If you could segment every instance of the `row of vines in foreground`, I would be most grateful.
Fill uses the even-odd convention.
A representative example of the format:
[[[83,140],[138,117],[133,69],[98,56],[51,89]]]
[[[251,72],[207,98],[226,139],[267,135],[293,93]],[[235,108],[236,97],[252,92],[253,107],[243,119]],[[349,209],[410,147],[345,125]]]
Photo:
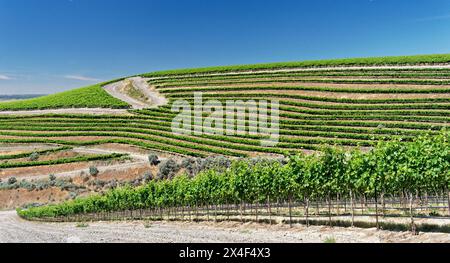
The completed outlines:
[[[171,180],[152,181],[145,185],[137,188],[126,187],[114,189],[102,195],[98,195],[66,202],[61,204],[18,210],[20,216],[29,219],[62,217],[71,215],[145,209],[166,209],[180,207],[196,208],[223,205],[246,204],[269,205],[275,201],[289,203],[330,202],[338,197],[355,202],[355,199],[369,198],[377,200],[394,199],[401,196],[411,201],[415,198],[427,195],[449,196],[450,180],[450,157],[449,132],[444,131],[437,135],[419,136],[411,142],[403,142],[399,139],[380,143],[367,153],[356,149],[351,151],[330,147],[326,148],[320,153],[309,155],[301,154],[289,157],[288,162],[266,159],[257,161],[245,159],[237,160],[228,168],[219,168],[202,172],[192,178],[188,176],[178,176]]]

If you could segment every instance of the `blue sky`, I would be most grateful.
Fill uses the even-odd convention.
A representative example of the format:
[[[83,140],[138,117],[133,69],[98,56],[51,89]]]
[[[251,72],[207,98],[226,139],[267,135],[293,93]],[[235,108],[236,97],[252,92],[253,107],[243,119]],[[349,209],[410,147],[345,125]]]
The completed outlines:
[[[40,0],[0,0],[0,94],[50,93],[88,85],[103,80],[156,70],[219,65],[331,58],[440,53],[450,53],[450,0],[322,0],[298,1],[240,0]]]

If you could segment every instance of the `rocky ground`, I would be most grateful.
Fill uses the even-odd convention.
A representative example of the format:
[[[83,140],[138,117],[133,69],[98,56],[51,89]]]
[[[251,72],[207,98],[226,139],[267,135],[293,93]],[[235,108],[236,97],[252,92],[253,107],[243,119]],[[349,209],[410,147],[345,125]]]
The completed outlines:
[[[82,225],[75,223],[42,223],[25,221],[19,218],[14,211],[2,211],[0,215],[0,243],[11,242],[55,242],[59,243],[74,242],[86,242],[90,243],[103,242],[111,243],[120,242],[138,243],[142,242],[149,243],[190,243],[195,242],[204,243],[227,242],[254,242],[259,243],[272,242],[321,243],[326,242],[347,243],[364,242],[369,243],[392,242],[450,242],[450,235],[439,233],[422,233],[415,236],[407,232],[378,231],[374,229],[342,228],[331,228],[322,226],[314,226],[307,228],[301,225],[290,228],[285,225],[264,225],[252,223],[243,224],[230,222],[216,223],[152,222],[133,221],[121,222],[98,222]]]

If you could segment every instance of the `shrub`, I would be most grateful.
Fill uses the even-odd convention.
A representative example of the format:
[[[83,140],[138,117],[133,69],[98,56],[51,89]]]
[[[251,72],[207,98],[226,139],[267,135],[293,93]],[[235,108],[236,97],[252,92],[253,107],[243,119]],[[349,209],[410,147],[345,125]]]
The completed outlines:
[[[27,181],[25,180],[21,180],[19,184],[18,183],[18,188],[28,189],[26,190],[31,191],[35,189],[35,184]]]
[[[107,187],[111,189],[113,189],[117,187],[118,185],[117,179],[114,179],[108,183]]]
[[[199,158],[184,158],[182,162],[181,166],[186,169],[187,174],[192,177],[203,171],[212,169],[213,170],[221,172],[224,171],[231,166],[231,161],[229,158],[222,156],[213,156],[215,157]]]
[[[76,224],[76,227],[79,228],[85,228],[89,226],[87,223],[83,222],[80,222]]]
[[[69,198],[73,200],[74,198],[75,200],[78,195],[78,193],[74,191],[73,191],[69,193]]]
[[[324,241],[324,243],[336,243],[336,241],[334,237],[327,237]]]
[[[148,172],[145,172],[142,178],[144,182],[149,182],[153,179],[153,175],[151,171],[146,171]]]
[[[56,176],[54,174],[50,174],[49,176],[49,180],[51,181],[55,181],[56,180]]]
[[[29,160],[32,161],[37,161],[39,158],[39,154],[37,152],[33,152],[29,157]]]
[[[93,166],[90,166],[92,167],[89,167],[89,174],[92,176],[97,176],[99,173],[99,171],[97,167]]]
[[[143,182],[139,179],[135,179],[135,180],[131,182],[131,186],[132,185],[135,187],[140,186],[142,183]]]
[[[197,159],[193,158],[185,158],[182,160],[181,167],[185,169],[187,174],[191,177],[195,176],[200,170],[200,167],[198,162],[197,161],[197,160],[201,160],[201,158]]]
[[[150,165],[155,166],[159,164],[160,162],[160,161],[157,155],[155,154],[152,154],[148,155],[148,158]]]
[[[204,163],[204,167],[202,167],[202,170],[206,170],[213,169],[218,171],[222,171],[225,170],[231,166],[231,160],[228,158],[224,156],[216,156],[212,157],[208,157],[206,158]]]
[[[180,167],[175,160],[171,159],[169,159],[165,161],[160,165],[159,170],[157,177],[157,178],[161,180],[164,179],[172,179],[176,174],[179,171]]]
[[[11,185],[15,184],[17,181],[18,180],[14,177],[10,177],[8,180],[8,184]]]

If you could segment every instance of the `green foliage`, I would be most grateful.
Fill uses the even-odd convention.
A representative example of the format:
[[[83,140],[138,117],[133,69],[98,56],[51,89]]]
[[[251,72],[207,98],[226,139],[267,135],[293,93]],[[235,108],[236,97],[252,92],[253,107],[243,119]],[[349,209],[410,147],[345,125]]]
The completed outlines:
[[[8,168],[29,167],[38,166],[53,165],[70,163],[79,162],[84,162],[101,160],[116,159],[126,156],[125,154],[106,154],[104,155],[79,156],[74,157],[62,158],[53,160],[41,161],[20,162],[10,163],[0,163],[0,168]]]
[[[450,89],[444,88],[429,89],[417,88],[380,88],[376,87],[372,88],[366,87],[346,88],[340,87],[324,87],[302,86],[275,86],[277,87],[269,86],[259,86],[255,85],[250,87],[246,86],[231,86],[227,87],[215,86],[207,86],[206,83],[196,84],[195,88],[172,88],[163,90],[159,89],[160,92],[166,94],[174,94],[192,92],[198,92],[237,91],[258,90],[265,91],[269,90],[284,91],[295,90],[302,91],[321,91],[325,92],[348,93],[370,93],[374,94],[381,93],[401,93],[406,94],[410,93],[414,94],[445,93],[449,93]],[[178,84],[176,86],[188,86],[184,83]],[[444,83],[438,82],[439,85],[449,84],[448,83]],[[271,80],[271,82],[279,82],[281,81]],[[414,84],[424,84],[422,83],[418,83],[414,82]],[[340,83],[343,81],[341,80],[336,82]],[[387,83],[379,83],[383,85]],[[231,83],[223,83],[226,84],[233,84]],[[297,79],[295,82],[299,82]]]
[[[274,78],[268,79],[246,80],[243,78],[238,80],[210,81],[175,82],[171,83],[158,85],[159,88],[166,88],[184,86],[204,86],[201,88],[186,89],[189,91],[195,90],[200,91],[210,90],[209,88],[216,89],[215,85],[239,84],[248,83],[256,84],[275,83],[307,82],[322,83],[353,84],[406,84],[429,85],[448,85],[450,82],[445,80],[431,80],[409,79],[362,79],[358,80],[354,79],[308,78],[298,78],[280,79]],[[359,89],[361,88],[352,89],[312,87],[293,87],[294,90],[313,90],[322,91],[345,92],[368,93],[377,93],[375,89]],[[383,89],[379,88],[380,93],[430,93],[435,92],[439,93],[444,92],[445,89],[434,89],[430,91],[409,88],[407,89]],[[257,90],[261,89],[266,90],[273,89],[277,90],[279,87],[246,87],[251,90]],[[218,90],[239,90],[241,87],[221,88],[219,86]],[[282,87],[279,89],[291,89],[288,87]],[[165,91],[171,91],[171,89]]]
[[[50,175],[48,180],[40,180],[36,181],[32,180],[33,181],[22,180],[19,182],[15,178],[11,180],[11,184],[8,182],[4,183],[0,182],[0,190],[23,189],[30,191],[34,190],[39,191],[47,189],[53,187],[57,187],[64,191],[73,191],[74,194],[80,189],[84,189],[84,186],[74,184],[71,179],[63,178],[59,179],[51,175]]]
[[[79,114],[49,114],[37,116],[0,116],[0,136],[28,137],[25,139],[0,139],[0,141],[49,142],[72,146],[94,145],[104,143],[122,143],[141,147],[145,149],[176,153],[187,156],[204,157],[215,155],[246,157],[254,153],[294,154],[304,150],[320,151],[323,145],[358,146],[371,147],[375,141],[384,141],[401,136],[405,142],[430,130],[435,134],[450,122],[450,99],[446,95],[450,89],[442,84],[450,83],[450,70],[445,68],[349,68],[343,69],[333,66],[400,65],[447,63],[450,55],[437,55],[351,59],[233,66],[150,73],[153,78],[149,82],[169,99],[169,104],[158,108],[130,111],[131,115],[121,116],[108,115],[94,116]],[[217,135],[195,135],[189,136],[173,134],[170,125],[176,113],[171,111],[171,104],[177,98],[193,103],[193,91],[204,91],[203,98],[224,102],[229,99],[280,99],[280,143],[273,147],[261,147],[262,136],[250,135],[225,136]],[[123,107],[112,102],[101,86],[107,83],[31,100],[10,102],[19,109],[30,108],[76,107],[90,105],[94,107]],[[185,168],[190,177],[205,169],[203,160],[186,161]],[[90,141],[52,140],[51,137],[71,137],[76,136],[96,136],[101,138]],[[31,153],[25,156],[18,155],[0,156],[0,161],[28,157]],[[418,85],[398,85],[382,86],[374,85],[382,83]],[[246,116],[248,126],[258,125]],[[320,83],[314,86],[300,83],[305,81]],[[285,69],[277,72],[268,72],[267,69]],[[352,85],[328,85],[323,83],[339,83]],[[298,70],[303,67],[313,67],[313,70]],[[240,70],[254,70],[244,74]],[[327,69],[318,69],[323,66],[335,68]],[[220,74],[197,74],[217,72]],[[0,110],[7,104],[0,104]],[[149,159],[150,163],[157,163]]]
[[[129,108],[128,104],[111,96],[102,88],[102,84],[99,84],[91,86],[77,89],[32,99],[4,102],[0,103],[0,110],[25,110],[44,109],[67,108]]]
[[[402,56],[381,57],[363,58],[350,58],[344,59],[324,60],[277,63],[273,63],[246,65],[224,66],[203,68],[174,70],[154,72],[142,75],[146,77],[152,77],[173,75],[194,74],[220,72],[240,71],[251,70],[262,70],[288,68],[311,67],[344,66],[358,66],[381,65],[397,65],[418,64],[445,63],[450,62],[450,54],[438,54],[434,55]]]
[[[147,183],[151,181],[151,179],[152,181],[154,177],[151,171],[147,171],[147,173],[146,171],[142,177],[143,181]]]
[[[401,69],[387,69],[376,68],[372,69],[362,68],[358,69],[354,68],[349,68],[345,69],[316,69],[312,71],[302,71],[288,70],[270,73],[264,72],[256,72],[250,73],[248,72],[244,75],[240,73],[228,73],[225,75],[206,75],[202,76],[194,75],[188,75],[172,76],[169,78],[156,78],[149,81],[153,85],[178,83],[182,81],[185,82],[192,81],[190,82],[209,81],[207,83],[231,80],[245,80],[250,82],[254,79],[272,79],[276,78],[283,79],[297,77],[369,77],[375,77],[387,79],[390,78],[421,78],[425,77],[430,79],[437,78],[444,78],[450,76],[450,75],[446,69],[434,68],[411,68],[406,71]]]
[[[179,171],[180,167],[175,160],[171,159],[169,159],[164,161],[163,161],[159,167],[159,172],[158,170],[157,178],[161,180],[162,179],[170,179],[174,177],[178,171]]]
[[[387,195],[395,195],[401,190],[409,193],[426,192],[439,192],[450,187],[450,157],[449,132],[443,132],[436,136],[421,136],[411,142],[404,143],[397,140],[379,143],[374,149],[366,152],[355,150],[349,152],[338,148],[326,147],[320,154],[291,156],[287,164],[277,160],[257,160],[245,159],[234,161],[230,168],[220,171],[213,169],[202,171],[196,177],[178,176],[171,180],[150,181],[146,185],[135,188],[126,187],[113,189],[104,194],[66,202],[61,204],[18,211],[20,215],[26,218],[51,217],[94,212],[150,208],[164,208],[183,205],[195,206],[209,204],[234,204],[242,202],[251,203],[264,202],[269,199],[290,200],[294,201],[308,199],[322,200],[338,194],[342,196],[352,193],[369,196],[378,196],[381,192]],[[167,170],[172,172],[171,165],[167,165]]]
[[[324,241],[324,243],[336,243],[336,239],[333,237],[327,237]]]
[[[29,159],[31,161],[37,161],[39,158],[39,154],[36,152],[32,152],[34,153],[30,154]]]

